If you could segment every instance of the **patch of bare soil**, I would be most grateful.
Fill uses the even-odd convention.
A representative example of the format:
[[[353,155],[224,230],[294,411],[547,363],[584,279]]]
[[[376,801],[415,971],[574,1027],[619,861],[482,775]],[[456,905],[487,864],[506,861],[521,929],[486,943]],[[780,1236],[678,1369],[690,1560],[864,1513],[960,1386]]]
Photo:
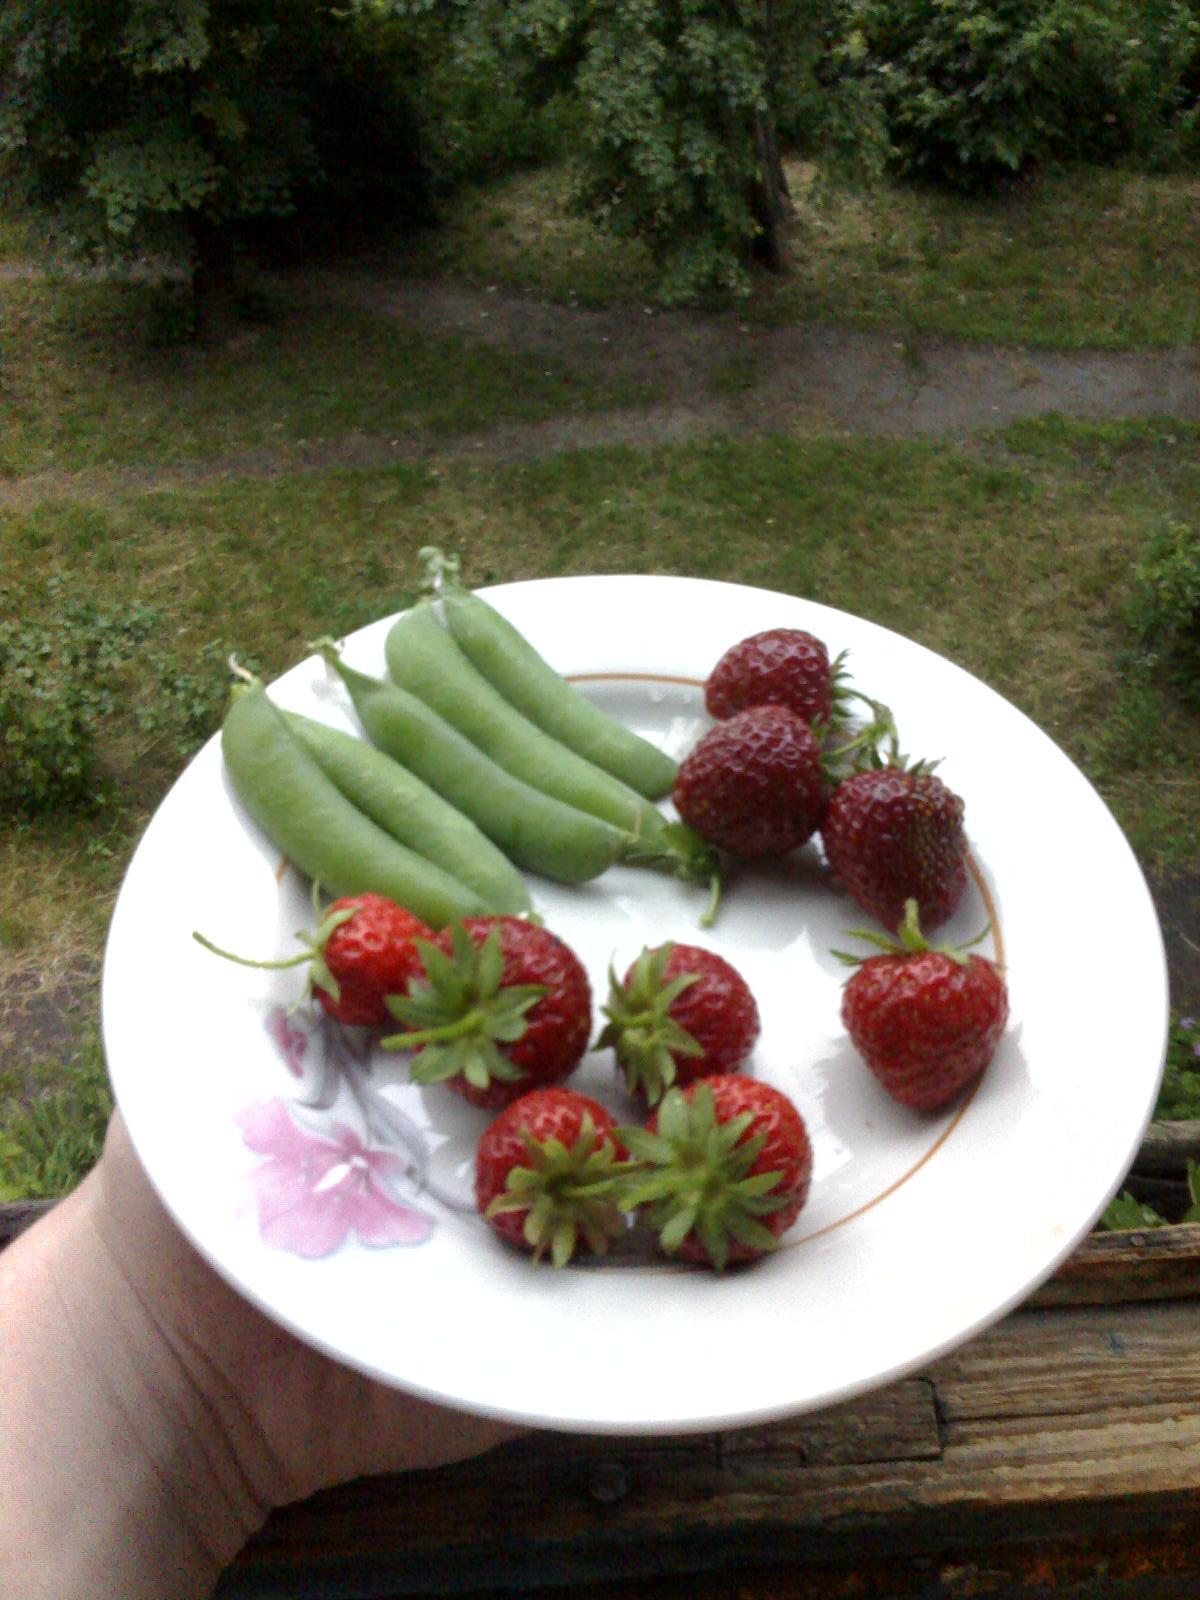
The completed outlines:
[[[51,972],[20,971],[0,980],[0,1064],[26,1081],[39,1062],[63,1060],[72,1054],[85,1024],[96,1019],[98,1008],[99,968],[95,960],[81,957],[68,967]]]

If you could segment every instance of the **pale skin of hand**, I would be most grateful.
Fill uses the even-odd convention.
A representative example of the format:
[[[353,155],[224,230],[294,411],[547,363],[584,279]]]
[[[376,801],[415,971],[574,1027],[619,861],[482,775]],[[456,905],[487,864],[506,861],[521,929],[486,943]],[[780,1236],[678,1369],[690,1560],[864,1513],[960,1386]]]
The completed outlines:
[[[222,1571],[272,1509],[353,1477],[441,1465],[479,1453],[519,1430],[445,1409],[379,1385],[325,1358],[271,1322],[225,1284],[188,1244],[158,1201],[135,1155],[119,1112],[112,1120],[102,1160],[79,1188],[0,1255],[0,1596],[13,1600],[189,1600],[210,1595]]]

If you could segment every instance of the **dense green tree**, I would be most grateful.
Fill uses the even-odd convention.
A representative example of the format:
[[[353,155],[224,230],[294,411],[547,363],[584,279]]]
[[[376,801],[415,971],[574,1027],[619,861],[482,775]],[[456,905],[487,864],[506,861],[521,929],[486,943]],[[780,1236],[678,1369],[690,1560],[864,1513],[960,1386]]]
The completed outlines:
[[[662,294],[668,301],[748,292],[750,262],[756,255],[777,270],[784,265],[783,227],[786,199],[769,95],[774,15],[770,0],[591,0],[577,85],[585,107],[579,198],[586,210],[615,232],[638,237],[649,246],[662,272]]]
[[[353,14],[329,0],[9,0],[0,10],[0,182],[8,198],[44,209],[82,249],[169,266],[194,268],[218,259],[240,227],[293,213],[305,198],[319,193],[332,211],[370,196],[372,170],[417,169],[411,126],[395,74]]]

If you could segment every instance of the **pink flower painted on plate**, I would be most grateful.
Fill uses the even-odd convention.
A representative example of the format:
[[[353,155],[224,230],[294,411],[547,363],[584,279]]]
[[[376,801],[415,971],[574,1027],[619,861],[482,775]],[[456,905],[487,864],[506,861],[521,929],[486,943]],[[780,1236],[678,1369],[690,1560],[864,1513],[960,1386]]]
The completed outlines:
[[[307,1031],[293,1023],[288,1012],[281,1007],[274,1007],[268,1015],[266,1023],[267,1032],[279,1050],[290,1072],[296,1077],[302,1077],[304,1072],[304,1058],[309,1044],[309,1036]]]
[[[404,1161],[392,1152],[367,1146],[356,1132],[342,1124],[333,1124],[323,1137],[306,1133],[294,1122],[283,1100],[275,1099],[248,1108],[238,1119],[248,1148],[266,1157],[253,1174],[261,1235],[267,1244],[313,1260],[330,1254],[353,1233],[362,1244],[374,1247],[425,1242],[434,1226],[427,1216],[394,1200],[386,1189],[386,1178],[404,1170]]]

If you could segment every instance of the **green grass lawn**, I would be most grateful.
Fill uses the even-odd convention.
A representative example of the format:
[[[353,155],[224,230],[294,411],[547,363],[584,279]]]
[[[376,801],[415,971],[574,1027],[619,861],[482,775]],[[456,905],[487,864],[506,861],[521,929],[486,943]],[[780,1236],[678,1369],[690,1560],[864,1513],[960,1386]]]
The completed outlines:
[[[474,583],[575,573],[649,571],[713,577],[799,593],[897,628],[979,675],[1035,718],[1094,778],[1148,868],[1200,871],[1200,721],[1139,655],[1125,616],[1135,564],[1161,520],[1200,521],[1200,430],[1169,420],[1087,427],[1048,419],[954,448],[945,441],[881,441],[806,431],[560,452],[530,461],[427,462],[298,470],[305,453],[356,438],[403,436],[414,448],[504,423],[650,403],[650,391],[622,392],[594,370],[524,358],[457,338],[424,338],[361,312],[285,308],[212,347],[150,350],[133,335],[122,295],[101,285],[0,281],[0,489],[0,619],[51,676],[82,656],[95,806],[5,819],[0,834],[0,1195],[63,1189],[93,1157],[105,1107],[94,979],[113,898],[138,835],[169,783],[221,717],[230,651],[271,676],[298,660],[317,633],[343,633],[408,602],[422,543],[458,548]],[[745,314],[767,321],[809,315],[1035,342],[1168,344],[1193,337],[1197,241],[1183,186],[1095,174],[990,214],[924,198],[812,188],[804,228],[827,233],[790,286],[767,289]],[[648,281],[637,259],[587,235],[559,209],[560,176],[553,174],[505,183],[412,266],[607,303],[639,298]],[[34,1059],[12,1051],[18,998],[35,984],[78,1002],[78,1040]],[[1139,324],[1120,317],[1120,278],[1150,237],[1153,193],[1165,264]],[[194,470],[165,487],[107,471],[184,463]],[[1026,268],[1003,256],[1000,229],[1020,240]],[[271,470],[239,476],[236,460],[258,454]],[[1052,285],[1073,270],[1077,281],[1055,302]],[[1103,249],[1093,247],[1097,227],[1112,213]],[[1008,268],[987,275],[989,253]]]
[[[1056,349],[1139,349],[1195,344],[1200,336],[1200,175],[1130,175],[1108,170],[1048,170],[1034,187],[984,202],[886,182],[857,186],[824,173],[812,162],[787,163],[794,208],[791,275],[781,280],[760,277],[754,299],[735,313],[744,320],[777,325],[813,320],[914,335],[942,335]],[[518,287],[555,299],[595,306],[654,298],[653,264],[638,247],[598,237],[586,221],[571,214],[566,173],[546,171],[512,176],[486,192],[460,196],[441,227],[413,252],[411,268]]]
[[[536,358],[451,337],[432,337],[350,308],[287,305],[278,297],[268,300],[262,317],[216,345],[147,346],[134,315],[145,297],[95,283],[0,283],[4,334],[0,344],[0,376],[6,401],[0,413],[0,478],[57,470],[211,462],[217,466],[268,457],[272,466],[287,468],[308,455],[356,436],[420,448],[457,434],[511,422],[530,422],[655,398],[618,388],[596,373],[582,373]]]

